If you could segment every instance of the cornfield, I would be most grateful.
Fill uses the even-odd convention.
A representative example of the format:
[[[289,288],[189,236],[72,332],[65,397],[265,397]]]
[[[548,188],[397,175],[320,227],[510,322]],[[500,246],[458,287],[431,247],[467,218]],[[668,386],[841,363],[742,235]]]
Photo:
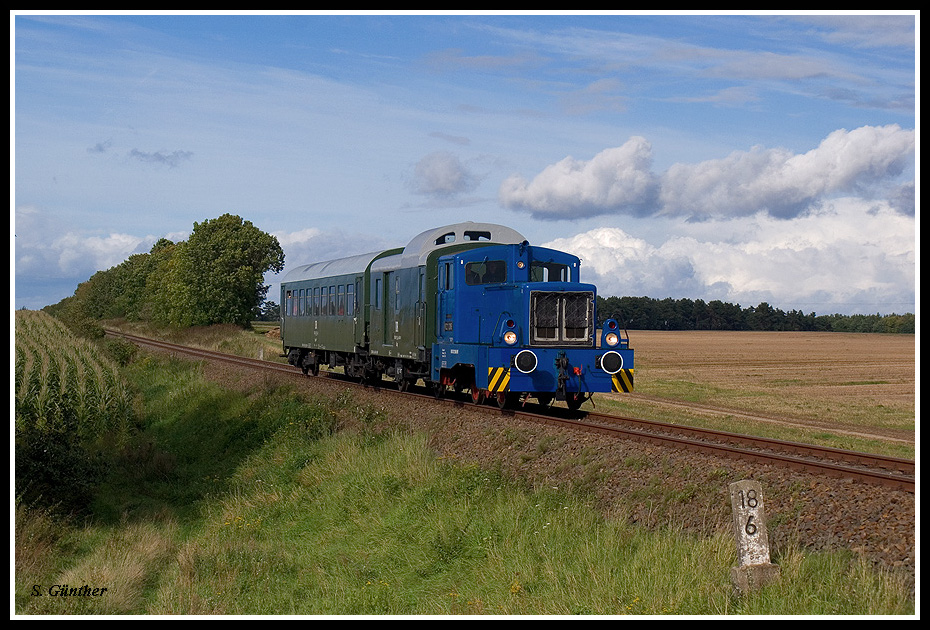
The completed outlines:
[[[15,312],[15,425],[17,433],[33,429],[43,432],[66,433],[79,440],[96,440],[100,438],[119,438],[126,435],[132,416],[132,397],[115,364],[95,344],[74,335],[60,322],[44,312],[19,310]]]

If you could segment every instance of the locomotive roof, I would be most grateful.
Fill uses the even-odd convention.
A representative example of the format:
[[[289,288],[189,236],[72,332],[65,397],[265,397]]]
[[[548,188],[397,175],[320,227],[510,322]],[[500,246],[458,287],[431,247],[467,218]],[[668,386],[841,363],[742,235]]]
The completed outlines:
[[[434,250],[450,245],[471,242],[481,242],[503,244],[519,244],[526,240],[523,235],[509,227],[490,223],[472,222],[459,223],[431,229],[423,232],[410,241],[401,255],[401,267],[424,265],[427,257]]]

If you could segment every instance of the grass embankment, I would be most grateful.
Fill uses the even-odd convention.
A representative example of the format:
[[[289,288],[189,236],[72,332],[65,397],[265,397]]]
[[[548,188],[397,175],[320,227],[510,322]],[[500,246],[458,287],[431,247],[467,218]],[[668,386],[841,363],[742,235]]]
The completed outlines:
[[[745,598],[734,598],[728,576],[736,555],[729,535],[699,540],[674,531],[648,532],[596,514],[583,498],[545,490],[532,492],[491,472],[435,457],[422,436],[372,431],[383,411],[359,405],[345,392],[331,399],[299,400],[296,392],[269,388],[246,397],[201,380],[197,364],[146,356],[133,362],[125,372],[139,395],[140,430],[111,462],[84,520],[63,520],[47,511],[16,508],[16,613],[21,614],[175,614],[434,615],[457,614],[535,615],[914,614],[913,596],[898,580],[872,572],[848,554],[791,554],[773,559],[783,567],[781,580]],[[108,589],[98,596],[51,596],[50,587],[62,585]],[[350,418],[363,427],[358,431],[338,431],[340,420]]]

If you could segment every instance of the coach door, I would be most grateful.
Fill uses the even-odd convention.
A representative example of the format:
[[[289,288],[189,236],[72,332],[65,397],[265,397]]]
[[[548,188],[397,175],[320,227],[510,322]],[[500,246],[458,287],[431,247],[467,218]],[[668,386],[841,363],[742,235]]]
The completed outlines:
[[[415,306],[415,322],[414,339],[415,345],[419,348],[425,348],[426,342],[426,310],[425,291],[426,273],[424,267],[420,267],[418,271],[418,283],[417,300]]]
[[[386,346],[392,346],[394,343],[394,337],[397,324],[397,299],[396,272],[384,272],[383,292],[383,333],[382,344]]]

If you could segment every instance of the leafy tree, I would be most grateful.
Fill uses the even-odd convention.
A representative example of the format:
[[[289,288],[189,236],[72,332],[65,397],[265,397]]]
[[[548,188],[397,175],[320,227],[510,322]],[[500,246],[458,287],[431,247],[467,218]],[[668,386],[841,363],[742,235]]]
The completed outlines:
[[[156,318],[177,326],[206,325],[218,323],[229,323],[248,326],[254,311],[264,300],[269,286],[263,284],[264,274],[269,271],[280,272],[284,265],[284,253],[275,237],[264,232],[238,216],[224,214],[216,219],[196,223],[188,240],[177,245],[173,254],[162,268],[156,282]]]
[[[253,316],[257,321],[276,321],[280,319],[281,315],[280,307],[275,301],[266,301],[262,306],[255,309]]]

